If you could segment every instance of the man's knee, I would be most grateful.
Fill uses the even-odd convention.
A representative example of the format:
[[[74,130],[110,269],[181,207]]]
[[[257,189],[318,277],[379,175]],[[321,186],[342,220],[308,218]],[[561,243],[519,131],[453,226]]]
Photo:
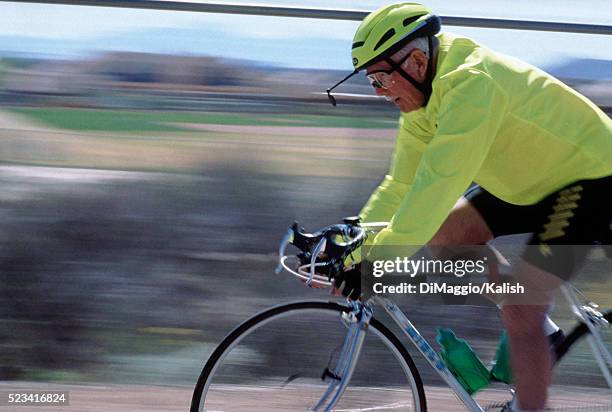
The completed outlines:
[[[429,243],[429,245],[467,245],[484,244],[493,239],[493,235],[487,224],[475,207],[471,205],[468,200],[463,197],[458,201],[445,221]]]

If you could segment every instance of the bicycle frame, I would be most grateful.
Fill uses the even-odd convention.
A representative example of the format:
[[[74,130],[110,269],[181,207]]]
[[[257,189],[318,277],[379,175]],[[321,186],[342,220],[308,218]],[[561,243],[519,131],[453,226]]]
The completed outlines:
[[[355,313],[365,309],[365,315],[358,321],[354,321],[348,331],[338,365],[335,369],[335,374],[338,378],[331,382],[326,392],[312,411],[330,411],[339,400],[349,382],[358,359],[367,328],[367,323],[372,315],[370,305],[373,303],[382,306],[389,315],[437,373],[446,383],[462,403],[472,412],[484,412],[484,410],[464,388],[432,347],[396,304],[386,297],[374,296],[366,304],[357,304],[353,302]],[[570,304],[578,319],[586,324],[591,333],[587,338],[594,356],[609,387],[612,388],[612,357],[603,343],[597,326],[602,326],[601,319],[593,304],[581,304],[579,296],[580,292],[572,285],[568,284],[562,287],[562,293]],[[334,398],[325,406],[326,402],[335,390]]]
[[[395,303],[388,299],[375,295],[370,301],[364,304],[358,304],[353,301],[354,309],[351,315],[364,311],[361,319],[353,321],[348,330],[340,357],[334,373],[337,378],[333,378],[326,391],[314,407],[309,411],[314,412],[322,411],[329,412],[340,399],[349,382],[358,359],[367,329],[367,324],[372,315],[371,302],[381,305],[401,329],[439,375],[448,385],[469,410],[475,412],[485,412],[482,408],[462,386],[439,356]],[[326,403],[334,391],[333,399]]]
[[[482,408],[463,387],[451,372],[446,365],[427,341],[422,336],[416,328],[399,308],[398,306],[389,299],[378,296],[374,296],[372,300],[380,304],[401,329],[411,342],[421,353],[438,374],[448,385],[453,390],[455,394],[464,404],[470,411],[479,412],[485,412]]]
[[[484,412],[484,410],[472,397],[459,382],[433,348],[423,337],[397,305],[388,298],[375,294],[365,303],[351,302],[354,308],[352,314],[353,318],[349,323],[348,330],[340,357],[327,390],[311,411],[331,411],[343,394],[349,382],[359,357],[369,321],[372,316],[372,305],[377,304],[383,307],[389,315],[437,373],[453,391],[459,400],[472,412]],[[561,292],[569,303],[576,317],[586,325],[590,332],[587,338],[596,361],[608,385],[612,390],[612,357],[603,343],[598,327],[608,324],[601,313],[596,310],[597,306],[586,299],[579,290],[570,284],[561,285]],[[290,236],[289,232],[281,244],[279,265],[277,273],[283,268],[301,279],[309,286],[313,281],[325,286],[331,284],[322,277],[315,274],[315,258],[324,247],[322,241],[317,247],[310,265],[301,266],[296,273],[285,262],[284,250]],[[368,230],[375,230],[385,226],[387,222],[376,222],[362,225]]]

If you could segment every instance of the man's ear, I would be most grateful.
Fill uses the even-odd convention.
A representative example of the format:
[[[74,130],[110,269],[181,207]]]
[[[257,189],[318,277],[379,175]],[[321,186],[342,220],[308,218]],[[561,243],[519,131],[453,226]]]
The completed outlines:
[[[427,68],[429,63],[428,58],[425,52],[420,49],[415,49],[411,54],[409,59],[413,68],[410,73],[414,78],[417,82],[421,83],[425,80],[426,76]]]

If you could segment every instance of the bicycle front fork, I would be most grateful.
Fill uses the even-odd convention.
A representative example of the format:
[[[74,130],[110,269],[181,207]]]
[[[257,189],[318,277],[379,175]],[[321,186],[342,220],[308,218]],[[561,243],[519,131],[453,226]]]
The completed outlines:
[[[367,331],[370,320],[373,314],[371,306],[352,301],[353,306],[353,310],[342,315],[342,320],[348,330],[344,340],[340,355],[339,353],[337,364],[332,368],[331,364],[327,366],[322,375],[321,380],[329,379],[330,381],[326,390],[315,406],[310,409],[311,412],[328,412],[338,403],[349,383],[358,361]]]
[[[583,294],[582,296],[585,302],[581,302],[578,296],[579,291],[570,285],[566,285],[561,288],[562,292],[570,303],[577,318],[585,324],[590,332],[586,338],[590,346],[595,359],[609,387],[612,388],[612,356],[605,345],[600,332],[600,328],[609,327],[608,321],[604,318],[603,314],[597,310],[597,305],[585,299]]]

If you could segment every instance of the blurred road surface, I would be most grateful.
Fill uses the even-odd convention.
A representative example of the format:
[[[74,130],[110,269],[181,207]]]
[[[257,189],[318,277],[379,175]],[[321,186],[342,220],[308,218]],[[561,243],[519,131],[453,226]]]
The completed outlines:
[[[54,407],[46,409],[26,406],[14,407],[0,406],[0,411],[11,412],[39,412],[43,411],[68,412],[110,412],[123,411],[136,412],[140,411],[155,412],[184,412],[189,409],[192,393],[190,388],[184,387],[121,385],[63,385],[22,382],[0,383],[0,392],[13,391],[65,391],[69,393],[70,405],[65,407]],[[556,400],[552,410],[591,411],[610,411],[604,405],[610,406],[611,399],[609,391],[567,386],[555,390],[553,394]],[[429,410],[433,412],[458,412],[466,410],[446,387],[426,387],[426,396]],[[507,400],[508,392],[503,390],[487,390],[475,398],[483,406],[495,404]],[[277,395],[278,401],[276,411],[292,412],[290,394]],[[393,402],[393,396],[386,392],[384,399],[380,399],[380,404],[387,406],[375,411],[395,411],[400,405]],[[215,412],[259,412],[246,400],[238,401],[243,402],[244,408],[225,411],[221,405]],[[352,396],[360,396],[371,399],[374,392],[363,387],[348,394]],[[228,395],[240,399],[245,399],[245,392],[228,389]],[[270,393],[262,393],[258,395],[269,399]],[[500,409],[490,409],[495,412]]]

